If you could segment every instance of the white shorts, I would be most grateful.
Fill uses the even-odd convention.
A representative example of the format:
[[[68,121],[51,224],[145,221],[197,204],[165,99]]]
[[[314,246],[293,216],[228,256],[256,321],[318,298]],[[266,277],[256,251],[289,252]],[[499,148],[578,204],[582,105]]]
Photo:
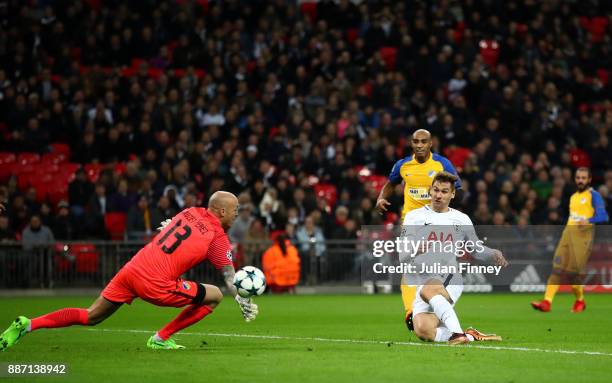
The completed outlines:
[[[416,291],[416,296],[413,305],[413,316],[414,316],[420,313],[433,313],[433,310],[431,306],[421,298],[420,293],[423,286],[419,285]],[[460,297],[462,293],[463,289],[463,284],[451,284],[445,287],[449,295],[452,300],[452,305],[454,306]]]

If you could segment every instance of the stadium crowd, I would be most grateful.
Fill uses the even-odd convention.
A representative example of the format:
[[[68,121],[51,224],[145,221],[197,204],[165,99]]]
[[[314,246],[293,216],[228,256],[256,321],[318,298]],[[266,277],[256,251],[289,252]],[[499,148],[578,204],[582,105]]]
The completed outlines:
[[[215,190],[228,190],[240,196],[241,214],[229,234],[234,242],[269,238],[271,232],[284,231],[294,241],[356,238],[360,226],[397,221],[403,201],[403,188],[399,185],[391,202],[394,213],[381,216],[373,211],[380,186],[371,175],[387,176],[396,160],[410,154],[409,138],[416,128],[426,128],[434,135],[434,151],[450,157],[462,177],[465,194],[457,204],[480,224],[562,224],[566,218],[568,199],[573,189],[573,168],[590,165],[595,186],[610,205],[612,198],[611,133],[612,121],[611,86],[608,77],[612,63],[610,26],[612,10],[608,1],[592,1],[594,14],[583,14],[580,2],[548,1],[500,1],[378,2],[322,1],[315,5],[280,1],[8,1],[0,3],[0,152],[49,152],[53,143],[68,143],[70,164],[105,164],[92,173],[81,168],[73,175],[65,197],[56,202],[41,197],[42,191],[10,174],[0,184],[0,200],[6,201],[7,213],[0,217],[0,241],[51,235],[57,239],[108,238],[103,216],[111,212],[125,212],[127,236],[151,233],[160,221],[184,208],[202,204]],[[263,254],[264,247],[250,249],[251,254]],[[325,252],[323,242],[314,251]]]

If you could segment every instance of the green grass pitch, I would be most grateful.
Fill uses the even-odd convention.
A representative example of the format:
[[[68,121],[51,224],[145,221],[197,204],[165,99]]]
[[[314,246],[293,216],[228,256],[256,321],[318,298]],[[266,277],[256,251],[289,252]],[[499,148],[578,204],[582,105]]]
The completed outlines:
[[[229,298],[208,318],[177,335],[178,341],[188,349],[176,351],[153,351],[146,348],[146,341],[149,336],[178,313],[177,309],[155,307],[138,300],[131,306],[124,306],[110,319],[96,327],[78,327],[40,331],[26,336],[13,348],[0,354],[0,362],[45,362],[68,363],[71,371],[65,377],[17,378],[13,381],[113,382],[333,382],[610,382],[612,378],[612,299],[606,295],[587,295],[587,310],[580,315],[569,312],[574,297],[561,294],[555,301],[552,312],[547,314],[533,311],[528,303],[541,295],[465,294],[456,307],[463,327],[471,325],[486,332],[495,332],[505,337],[502,343],[482,343],[453,347],[422,343],[404,328],[400,295],[380,296],[266,296],[257,298],[261,313],[255,322],[244,323],[236,304]],[[4,329],[17,314],[32,316],[63,307],[87,307],[92,298],[42,298],[0,298],[0,323]]]

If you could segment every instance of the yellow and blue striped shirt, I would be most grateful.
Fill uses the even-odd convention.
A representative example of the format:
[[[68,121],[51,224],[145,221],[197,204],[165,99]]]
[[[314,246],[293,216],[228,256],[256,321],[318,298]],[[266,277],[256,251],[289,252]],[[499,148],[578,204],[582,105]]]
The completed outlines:
[[[596,191],[591,188],[589,188],[581,192],[577,191],[570,197],[569,215],[567,225],[577,225],[579,220],[586,219],[591,224],[606,222],[608,221],[608,214],[607,214],[602,196]]]
[[[404,182],[404,204],[402,212],[401,223],[406,213],[413,210],[427,205],[431,199],[429,192],[433,178],[439,171],[446,171],[457,176],[457,172],[451,162],[445,157],[435,153],[431,153],[428,159],[424,163],[419,163],[414,156],[409,156],[397,161],[393,167],[389,176],[389,182],[394,185]],[[456,190],[461,188],[461,181],[458,179],[455,185]]]

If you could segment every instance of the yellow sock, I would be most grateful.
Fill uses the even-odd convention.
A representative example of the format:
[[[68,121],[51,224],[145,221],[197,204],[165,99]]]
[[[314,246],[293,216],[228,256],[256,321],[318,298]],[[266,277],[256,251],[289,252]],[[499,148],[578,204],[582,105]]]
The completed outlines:
[[[584,300],[584,286],[582,285],[572,285],[572,288],[574,292],[577,301],[578,300]]]
[[[402,297],[402,299],[405,309],[407,315],[410,312],[412,312],[412,308],[414,300],[416,295],[416,291],[417,287],[414,285],[409,285],[401,284],[400,286]]]
[[[552,303],[553,300],[555,296],[559,289],[560,278],[558,275],[552,274],[551,274],[548,280],[546,288],[545,293],[544,299]]]

